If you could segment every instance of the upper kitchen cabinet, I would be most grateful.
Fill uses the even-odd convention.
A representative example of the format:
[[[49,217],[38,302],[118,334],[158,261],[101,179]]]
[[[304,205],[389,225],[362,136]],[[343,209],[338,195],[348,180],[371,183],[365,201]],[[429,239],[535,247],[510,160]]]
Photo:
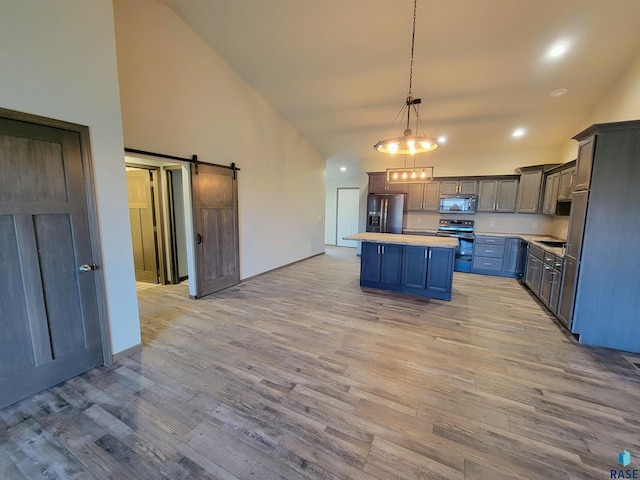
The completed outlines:
[[[456,179],[443,180],[441,183],[441,194],[477,194],[478,186],[478,181],[475,179],[469,179],[460,178]]]
[[[508,178],[492,179],[481,179],[478,183],[478,212],[497,212],[512,213],[515,211],[519,179],[517,176]]]
[[[517,213],[538,213],[539,211],[541,187],[544,170],[542,166],[537,167],[524,167],[521,172],[520,183],[518,198]]]
[[[517,213],[531,213],[535,214],[541,211],[544,172],[549,169],[558,165],[556,163],[552,165],[542,165],[522,167],[517,170],[520,175],[520,182],[518,194]]]
[[[578,156],[576,166],[576,172],[574,190],[577,191],[589,189],[591,176],[592,162],[595,143],[596,139],[596,134],[588,137],[579,142],[578,151]]]
[[[545,182],[543,205],[542,214],[555,215],[556,213],[558,197],[558,192],[560,176],[560,172],[557,172],[547,176]]]
[[[634,220],[634,207],[640,204],[640,120],[594,125],[574,137],[579,143],[574,197],[572,201],[569,225],[569,238],[565,260],[571,260],[571,264],[566,263],[563,276],[560,308],[565,311],[571,330],[582,343],[640,353],[640,323],[637,318],[640,307],[638,273],[640,266],[636,249],[640,241],[640,222]],[[582,194],[583,202],[578,200]]]
[[[427,183],[420,183],[408,184],[407,210],[412,211],[417,211],[438,212],[439,206],[440,182],[434,181]]]
[[[387,176],[386,172],[368,172],[369,180],[368,189],[368,193],[376,193],[380,194],[391,193],[408,193],[408,184],[399,184],[387,183]]]
[[[565,168],[560,172],[558,192],[558,201],[571,201],[572,195],[574,188],[576,169],[576,160],[568,163],[566,168]]]

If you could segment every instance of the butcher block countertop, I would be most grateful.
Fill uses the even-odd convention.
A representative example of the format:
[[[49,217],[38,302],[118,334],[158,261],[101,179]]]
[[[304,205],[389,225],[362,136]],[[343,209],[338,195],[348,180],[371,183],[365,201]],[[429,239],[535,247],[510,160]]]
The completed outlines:
[[[383,233],[364,232],[343,237],[346,240],[364,241],[374,243],[392,244],[416,246],[436,247],[455,248],[458,246],[458,239],[451,237],[444,237],[417,235]]]

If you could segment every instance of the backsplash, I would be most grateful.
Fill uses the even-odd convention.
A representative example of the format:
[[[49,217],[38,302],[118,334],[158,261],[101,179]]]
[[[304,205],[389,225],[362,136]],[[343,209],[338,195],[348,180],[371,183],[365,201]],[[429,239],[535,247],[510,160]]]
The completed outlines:
[[[404,216],[404,228],[414,229],[437,230],[440,218],[455,218],[475,220],[475,231],[479,233],[514,233],[538,235],[549,235],[561,238],[566,238],[568,222],[568,217],[557,217],[545,215],[519,214],[505,214],[477,213],[473,215],[443,215],[432,213],[406,212]]]

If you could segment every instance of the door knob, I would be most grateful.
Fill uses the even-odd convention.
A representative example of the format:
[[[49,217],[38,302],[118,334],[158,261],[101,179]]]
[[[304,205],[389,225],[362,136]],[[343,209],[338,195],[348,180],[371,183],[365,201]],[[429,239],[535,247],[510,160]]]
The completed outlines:
[[[97,267],[97,265],[93,264],[84,264],[79,267],[79,271],[82,272],[88,272],[96,269]]]

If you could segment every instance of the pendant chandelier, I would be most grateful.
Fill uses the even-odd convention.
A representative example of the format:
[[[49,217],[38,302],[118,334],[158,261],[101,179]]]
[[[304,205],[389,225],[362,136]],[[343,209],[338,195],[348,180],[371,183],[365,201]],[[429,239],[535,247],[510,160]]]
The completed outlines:
[[[415,35],[416,20],[417,0],[414,1],[413,26],[411,48],[411,57],[408,94],[404,104],[394,120],[387,133],[395,126],[399,118],[404,120],[406,111],[406,125],[402,136],[384,139],[379,141],[374,147],[378,152],[389,154],[398,154],[413,155],[434,150],[440,146],[437,140],[427,136],[421,124],[418,109],[421,102],[421,98],[414,98],[412,92],[412,79],[414,55]],[[416,133],[415,135],[410,127],[412,110],[415,114],[415,127]]]

